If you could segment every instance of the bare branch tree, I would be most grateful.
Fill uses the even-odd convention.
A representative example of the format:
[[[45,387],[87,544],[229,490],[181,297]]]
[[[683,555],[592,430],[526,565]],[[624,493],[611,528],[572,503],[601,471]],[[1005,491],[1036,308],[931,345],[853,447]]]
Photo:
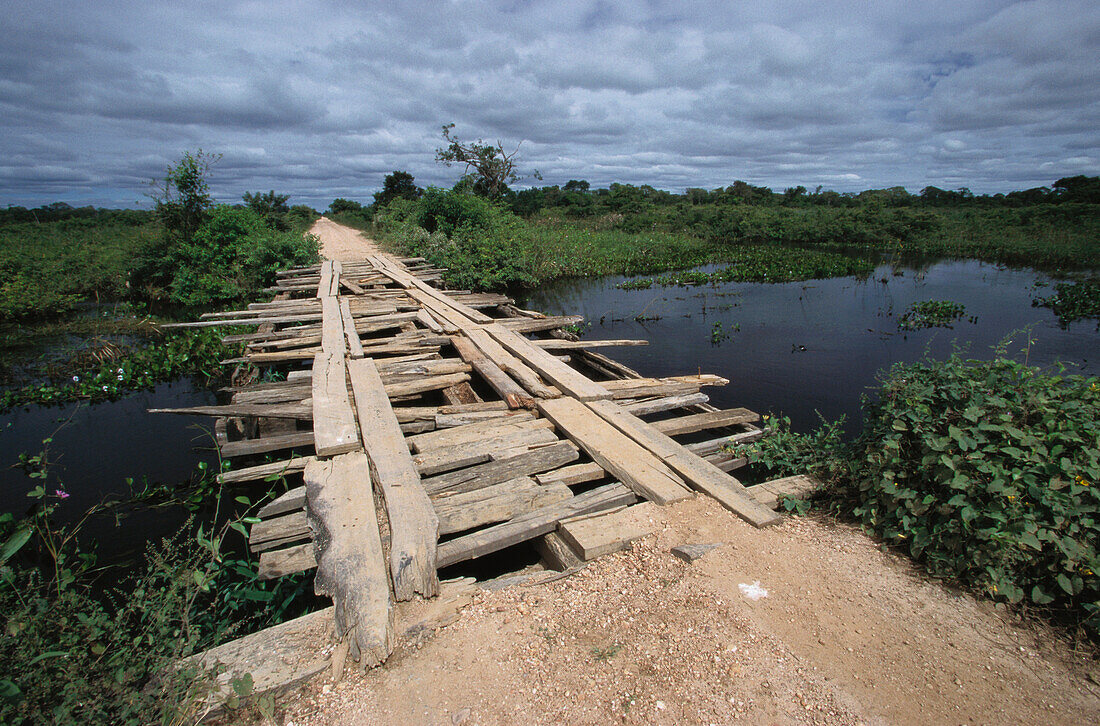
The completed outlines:
[[[498,141],[496,145],[487,144],[480,139],[476,142],[464,144],[451,133],[456,124],[452,123],[442,126],[442,134],[448,146],[437,149],[436,160],[448,166],[458,163],[465,164],[464,173],[469,174],[472,170],[478,177],[474,187],[476,191],[490,198],[498,198],[508,190],[508,184],[517,182],[523,179],[516,172],[516,159],[522,142],[510,153],[505,151],[502,142]],[[536,169],[531,176],[541,180],[541,175]]]

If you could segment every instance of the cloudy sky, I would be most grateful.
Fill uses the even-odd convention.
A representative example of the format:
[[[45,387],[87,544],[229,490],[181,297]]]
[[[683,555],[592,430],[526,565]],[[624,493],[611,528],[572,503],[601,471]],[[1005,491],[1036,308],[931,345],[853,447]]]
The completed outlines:
[[[336,196],[368,201],[387,172],[408,169],[420,184],[451,185],[461,172],[434,162],[442,124],[453,122],[458,138],[522,143],[521,170],[540,169],[547,185],[585,178],[598,187],[616,181],[680,191],[689,186],[715,188],[739,179],[780,189],[798,184],[850,191],[904,184],[913,193],[928,184],[991,193],[1048,184],[1063,175],[1100,174],[1100,4],[1094,0],[1033,1],[891,0],[721,2],[565,0],[546,2],[300,2],[23,0],[6,11],[0,60],[0,205],[34,205],[54,201],[111,206],[144,205],[147,182],[188,149],[221,153],[211,184],[218,199],[234,202],[244,190],[275,190],[322,209]]]

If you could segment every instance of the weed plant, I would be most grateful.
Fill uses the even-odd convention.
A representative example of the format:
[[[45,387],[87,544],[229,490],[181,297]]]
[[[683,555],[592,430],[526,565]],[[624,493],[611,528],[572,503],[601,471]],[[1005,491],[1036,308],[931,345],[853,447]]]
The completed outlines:
[[[1044,298],[1040,297],[1033,300],[1033,305],[1049,308],[1056,314],[1062,327],[1081,319],[1096,318],[1100,330],[1100,279],[1093,278],[1084,280],[1055,283],[1055,294]]]
[[[965,306],[952,301],[942,301],[930,300],[911,304],[898,319],[897,326],[899,330],[908,331],[937,327],[951,328],[953,322],[965,316]],[[973,323],[977,319],[972,319]]]

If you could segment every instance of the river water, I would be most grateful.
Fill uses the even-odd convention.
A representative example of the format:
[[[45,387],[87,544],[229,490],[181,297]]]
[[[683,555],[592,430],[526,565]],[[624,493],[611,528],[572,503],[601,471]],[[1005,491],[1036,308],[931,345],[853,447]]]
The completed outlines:
[[[943,261],[897,269],[883,265],[867,280],[844,278],[783,284],[732,283],[692,288],[616,289],[621,277],[560,281],[529,294],[521,304],[553,314],[583,314],[591,324],[587,338],[645,338],[651,345],[604,351],[649,376],[712,372],[731,379],[727,387],[705,389],[715,405],[787,414],[800,431],[816,425],[819,413],[830,420],[846,415],[850,432],[858,425],[861,396],[873,389],[878,372],[899,361],[916,361],[927,355],[942,359],[960,345],[973,357],[990,358],[993,347],[1010,335],[1017,352],[1030,340],[1029,362],[1043,367],[1063,360],[1071,371],[1097,375],[1100,343],[1095,321],[1082,321],[1061,329],[1050,310],[1031,306],[1032,297],[1050,294],[1050,287],[1034,287],[1045,275],[972,261]],[[126,477],[174,484],[188,479],[200,460],[216,465],[210,436],[198,426],[211,427],[212,419],[146,413],[147,408],[213,404],[215,395],[182,379],[109,403],[21,408],[0,415],[0,510],[21,515],[30,503],[25,493],[36,484],[18,465],[19,453],[39,453],[43,439],[52,436],[50,491],[62,485],[69,496],[59,514],[82,512],[108,494],[126,494]],[[139,513],[117,529],[112,522],[90,523],[87,531],[99,541],[102,559],[114,561],[139,554],[146,541],[173,533],[187,517],[179,508]],[[948,329],[938,328],[901,334],[896,320],[910,303],[926,300],[952,300],[965,305],[967,317]],[[716,322],[724,339],[711,340]]]
[[[1029,345],[1028,362],[1045,367],[1064,361],[1072,372],[1097,375],[1100,358],[1100,339],[1095,320],[1078,321],[1063,329],[1050,309],[1031,306],[1033,297],[1051,295],[1051,287],[1035,285],[1050,279],[1041,273],[974,261],[939,261],[896,267],[882,264],[869,279],[841,278],[781,284],[727,283],[709,286],[617,290],[621,277],[561,281],[534,291],[523,302],[527,307],[551,314],[582,314],[591,325],[583,337],[648,339],[651,345],[601,350],[647,376],[713,373],[731,379],[729,386],[703,389],[720,408],[743,406],[761,413],[780,413],[790,416],[796,431],[816,426],[819,414],[830,420],[845,416],[849,433],[858,428],[861,396],[875,387],[878,374],[897,362],[914,362],[927,356],[944,359],[960,346],[970,358],[990,358],[1000,341],[1011,338],[1010,352],[1019,352]],[[912,302],[949,299],[965,306],[966,316],[951,327],[900,332],[896,321]],[[721,341],[713,340],[714,325],[719,324]]]

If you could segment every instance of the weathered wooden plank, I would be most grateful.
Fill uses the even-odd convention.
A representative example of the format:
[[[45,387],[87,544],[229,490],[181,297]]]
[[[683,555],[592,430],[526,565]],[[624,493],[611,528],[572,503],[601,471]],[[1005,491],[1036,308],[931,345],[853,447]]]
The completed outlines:
[[[652,427],[658,431],[669,436],[673,436],[757,421],[761,416],[745,408],[713,411],[668,419],[650,423]]]
[[[505,416],[460,426],[407,437],[406,443],[411,451],[418,453],[437,448],[459,446],[488,438],[507,435],[514,432],[520,424],[527,424],[519,428],[552,428],[552,423],[543,420],[536,424],[530,425],[535,419],[534,414],[528,411],[514,411]]]
[[[439,546],[438,561],[440,568],[460,562],[482,556],[554,531],[560,519],[633,503],[636,499],[635,494],[620,483],[611,483],[549,507],[542,508],[497,525],[447,541]]]
[[[257,516],[261,518],[268,518],[294,511],[304,509],[306,502],[306,490],[305,486],[300,486],[289,490],[265,505],[257,512]]]
[[[316,297],[321,298],[331,296],[331,287],[333,275],[333,260],[322,260],[318,282]]]
[[[303,470],[306,464],[313,457],[298,457],[287,460],[272,462],[230,471],[223,472],[218,475],[218,482],[223,483],[231,483],[263,479],[273,476],[297,473]],[[311,443],[312,433],[303,431],[302,435],[307,437]]]
[[[648,345],[650,341],[642,339],[614,339],[592,340],[581,340],[575,341],[559,339],[541,339],[530,341],[535,345],[545,350],[572,350],[607,347],[638,346]]]
[[[304,511],[293,511],[289,513],[262,520],[251,527],[249,534],[249,546],[255,550],[261,543],[277,540],[283,540],[293,537],[309,534],[309,524]]]
[[[532,447],[559,442],[557,435],[550,428],[529,427],[519,424],[513,432],[496,437],[479,440],[460,447],[435,449],[414,455],[413,459],[421,475],[428,476],[451,470],[484,462],[495,455],[505,456],[522,454]]]
[[[535,510],[572,498],[572,492],[563,485],[541,486],[525,476],[473,491],[439,498],[433,501],[440,524],[441,535],[464,531],[488,524],[506,521]]]
[[[347,349],[343,327],[343,321],[338,298],[327,296],[322,299],[322,337],[321,344],[322,350],[325,354],[336,355],[342,358],[345,354]]]
[[[245,403],[222,405],[198,406],[164,409],[147,409],[147,413],[161,413],[212,416],[285,418],[301,420],[312,420],[312,407],[309,401],[296,401],[290,403],[269,405],[265,404],[251,404]]]
[[[490,360],[520,384],[527,391],[538,398],[554,398],[561,395],[560,391],[544,384],[535,371],[518,358],[508,353],[486,330],[475,328],[468,328],[462,331],[479,350]]]
[[[317,565],[313,542],[307,542],[286,548],[261,552],[257,569],[259,579],[263,580],[276,578],[313,568]]]
[[[348,640],[352,657],[366,667],[382,663],[392,651],[394,644],[394,625],[392,603],[374,502],[367,456],[361,452],[354,452],[323,461],[318,459],[307,464],[304,474],[310,523],[315,532],[314,541],[318,567],[314,585],[316,593],[332,597],[336,608],[335,619],[338,637]]]
[[[322,354],[314,359],[312,380],[313,426],[316,452],[318,456],[332,456],[354,450],[359,447],[359,438],[353,410],[349,401],[346,381],[347,369],[343,354]],[[340,344],[343,345],[343,336],[340,332]]]
[[[534,398],[522,387],[511,378],[495,363],[491,360],[465,336],[451,336],[452,345],[463,360],[470,364],[494,391],[512,408],[528,407],[533,406]]]
[[[539,402],[539,410],[548,418],[569,438],[592,457],[595,462],[641,496],[660,504],[664,504],[690,497],[692,493],[674,473],[655,456],[602,418],[584,403],[569,397]]]
[[[390,553],[390,569],[396,600],[408,600],[418,593],[426,598],[437,595],[439,585],[436,573],[436,545],[438,537],[438,520],[426,493],[420,483],[420,478],[409,452],[395,414],[390,405],[380,377],[371,358],[352,360],[348,365],[363,441],[374,475],[385,500],[391,530]]]
[[[582,565],[583,561],[573,548],[556,532],[550,532],[536,539],[536,547],[545,564],[550,568],[560,571],[565,571]]]
[[[652,399],[648,398],[643,400],[622,403],[623,408],[634,415],[641,416],[679,408],[684,408],[703,404],[710,400],[708,395],[700,393],[681,395]]]
[[[429,496],[444,493],[459,493],[489,486],[518,477],[531,475],[551,470],[576,460],[579,456],[576,446],[569,442],[562,442],[526,452],[517,456],[506,458],[424,479],[422,483]]]
[[[757,527],[761,527],[777,523],[779,519],[775,514],[752,499],[738,480],[691,452],[680,444],[624,410],[612,400],[588,403],[589,408],[614,427],[637,442],[658,457],[694,488],[718,500],[723,506]]]
[[[314,432],[296,432],[289,434],[265,437],[260,439],[246,439],[235,441],[228,441],[220,444],[221,455],[226,458],[273,452],[287,449],[312,447],[314,443]]]
[[[520,334],[554,329],[583,322],[585,317],[577,315],[564,315],[562,316],[549,316],[540,319],[522,318],[512,318],[502,319],[496,322],[510,330]]]
[[[440,334],[452,331],[445,331],[444,327],[425,309],[422,309],[416,312],[416,320],[421,323],[425,327],[435,333]]]
[[[558,534],[586,561],[624,549],[632,542],[655,531],[659,514],[654,503],[646,502],[616,512],[575,519],[559,523]]]
[[[385,384],[385,391],[389,397],[396,398],[402,396],[407,396],[432,390],[437,390],[471,380],[468,373],[455,373],[444,375],[434,376]]]
[[[559,483],[571,486],[592,481],[596,481],[605,477],[608,473],[597,463],[583,463],[562,467],[552,471],[536,475],[535,480],[542,485],[549,485]]]
[[[346,336],[349,353],[352,358],[360,358],[364,356],[364,351],[347,299],[341,297],[339,304],[343,330]]]
[[[494,324],[485,326],[484,330],[506,349],[532,368],[562,391],[582,401],[612,398],[612,393],[605,388],[559,360],[546,351],[534,345],[524,337],[499,325]]]
[[[705,456],[716,453],[721,450],[731,448],[739,444],[751,443],[763,437],[766,432],[762,429],[753,427],[746,431],[731,435],[685,445],[686,449],[699,456]]]

